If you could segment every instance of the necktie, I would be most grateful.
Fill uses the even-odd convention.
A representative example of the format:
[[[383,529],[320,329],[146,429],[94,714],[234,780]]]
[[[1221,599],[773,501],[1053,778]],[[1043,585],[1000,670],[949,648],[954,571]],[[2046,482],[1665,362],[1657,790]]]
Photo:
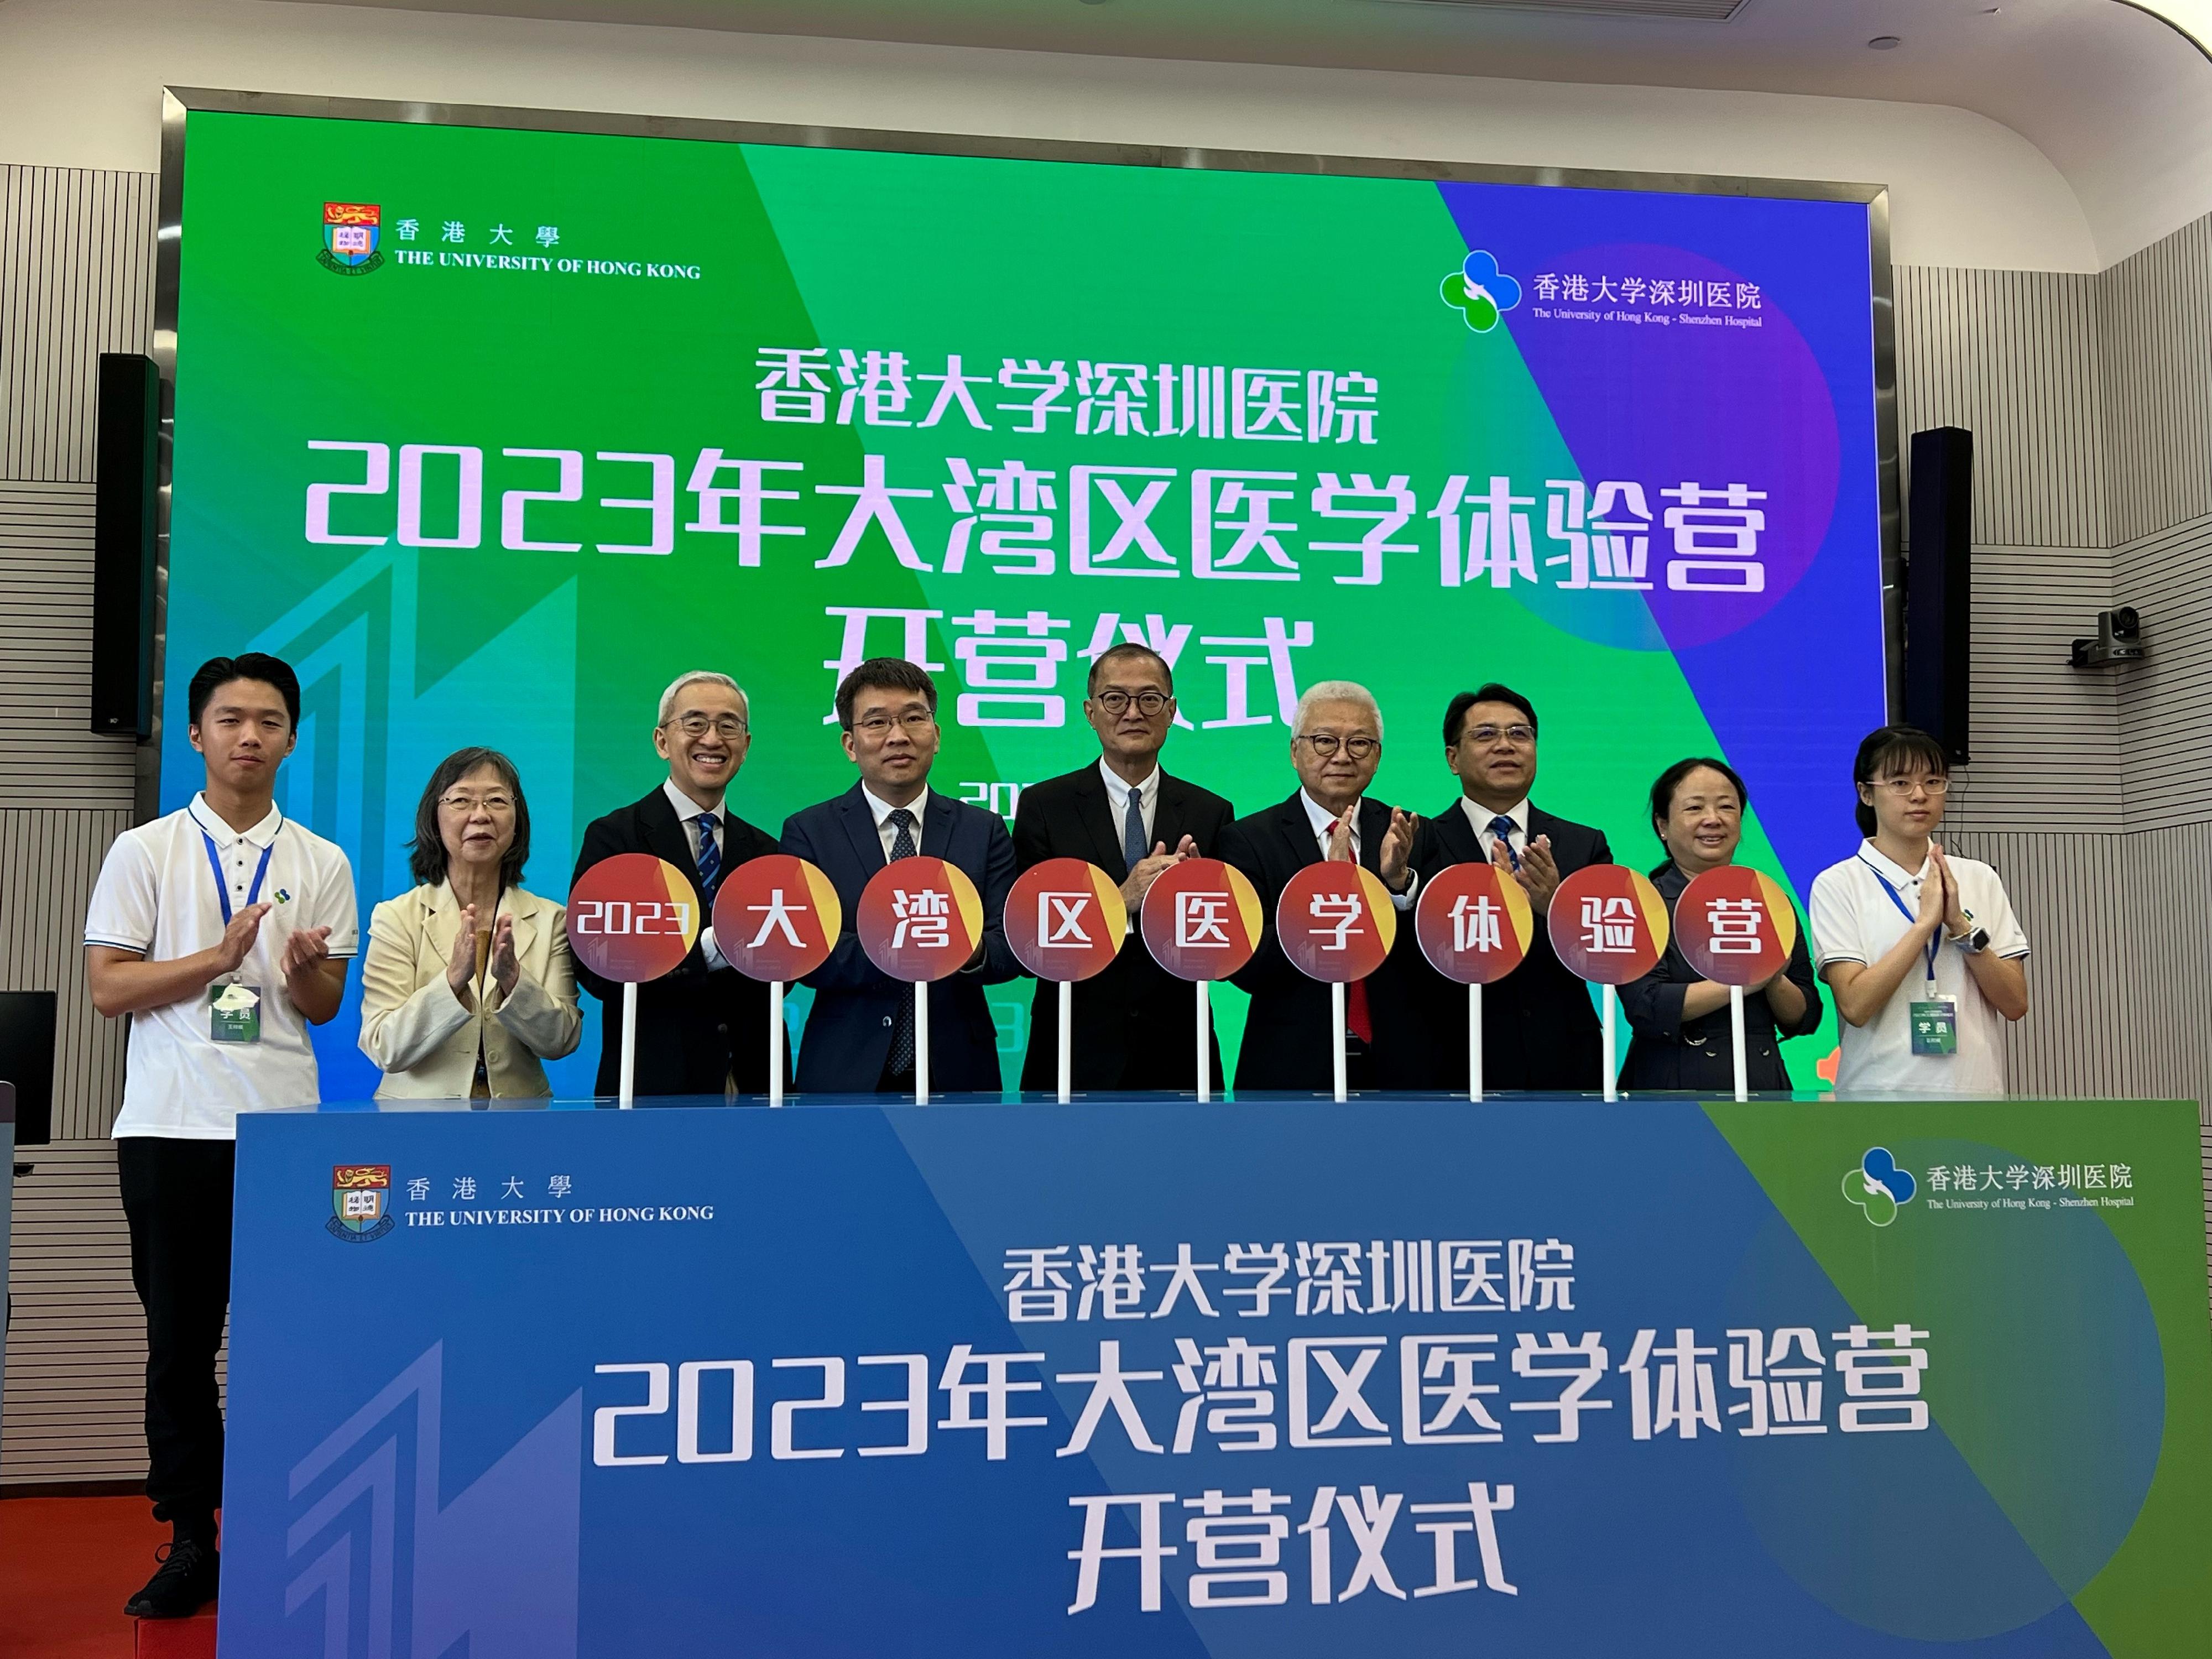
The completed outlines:
[[[1142,814],[1141,792],[1133,787],[1129,792],[1124,826],[1124,850],[1127,869],[1132,872],[1147,854],[1147,841]]]
[[[696,860],[701,886],[705,896],[711,901],[721,869],[721,858],[715,837],[716,817],[712,812],[701,812],[695,820],[699,842]]]
[[[1511,867],[1516,871],[1521,867],[1521,856],[1513,846],[1511,836],[1516,825],[1514,821],[1510,816],[1500,814],[1492,820],[1489,827],[1496,841],[1504,845],[1508,852]]]
[[[900,994],[888,1067],[890,1074],[902,1076],[913,1073],[915,1055],[913,998],[910,991]],[[893,861],[915,856],[918,850],[910,830],[915,821],[913,813],[901,807],[887,815],[896,831],[890,856]]]

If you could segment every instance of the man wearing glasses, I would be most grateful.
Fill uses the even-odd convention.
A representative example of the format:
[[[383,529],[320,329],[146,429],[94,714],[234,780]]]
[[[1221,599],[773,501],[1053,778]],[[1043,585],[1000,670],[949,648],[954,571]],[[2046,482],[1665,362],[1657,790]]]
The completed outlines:
[[[714,671],[694,671],[678,677],[661,696],[653,742],[669,768],[666,779],[641,799],[592,822],[585,831],[576,873],[617,854],[646,853],[659,857],[690,877],[703,926],[691,952],[673,972],[639,986],[634,1092],[643,1095],[763,1093],[768,1090],[768,987],[730,969],[706,921],[722,875],[739,864],[778,849],[774,838],[726,810],[726,793],[744,761],[750,744],[746,696],[733,678]],[[577,979],[607,1007],[596,1091],[613,1096],[619,1087],[621,985],[601,977],[577,962]]]
[[[1431,872],[1461,862],[1486,860],[1514,877],[1526,893],[1535,915],[1533,936],[1522,963],[1483,996],[1484,1071],[1486,1089],[1577,1091],[1599,1088],[1602,1081],[1602,1034],[1585,984],[1558,960],[1545,922],[1552,898],[1564,876],[1587,866],[1613,861],[1602,831],[1548,814],[1531,804],[1538,760],[1538,720],[1528,698],[1493,682],[1455,696],[1447,707],[1443,727],[1446,763],[1460,781],[1461,797],[1424,824],[1415,867]],[[1428,1051],[1421,1086],[1464,1091],[1469,1084],[1467,997],[1414,954],[1405,969],[1428,1013],[1419,1024]]]
[[[1215,855],[1218,839],[1236,814],[1227,799],[1163,772],[1158,758],[1177,714],[1170,665],[1146,646],[1124,642],[1103,652],[1091,664],[1084,711],[1103,751],[1097,763],[1030,786],[1022,793],[1012,833],[1020,870],[1051,859],[1069,856],[1096,865],[1120,881],[1133,932],[1148,889],[1160,873],[1184,858]],[[1139,939],[1131,939],[1111,966],[1076,991],[1070,1056],[1076,1090],[1194,1090],[1196,1006],[1188,987],[1160,968]],[[1035,1001],[1023,1083],[1024,1090],[1054,1090],[1057,1079],[1058,998],[1041,993]],[[1213,1089],[1220,1087],[1218,1048],[1212,1060]]]
[[[935,684],[923,669],[903,659],[878,658],[859,664],[839,686],[834,700],[845,753],[860,775],[852,790],[793,815],[783,826],[782,850],[817,866],[837,889],[844,925],[829,960],[805,981],[816,990],[801,1042],[797,1085],[808,1092],[911,1092],[915,1085],[917,1041],[913,988],[881,972],[866,955],[854,930],[862,894],[871,878],[892,861],[918,854],[943,859],[969,876],[983,902],[983,938],[963,969],[929,988],[929,1054],[932,1089],[949,1092],[1000,1090],[996,1030],[982,988],[1018,977],[1021,970],[1003,932],[1003,912],[1017,870],[1012,842],[1000,816],[932,791],[927,781],[941,743]]]
[[[1298,869],[1323,860],[1356,861],[1379,876],[1401,912],[1411,910],[1417,881],[1410,858],[1419,820],[1398,809],[1364,797],[1380,763],[1383,733],[1380,708],[1366,688],[1348,681],[1325,681],[1310,687],[1295,707],[1290,757],[1301,787],[1285,801],[1232,823],[1223,834],[1219,857],[1240,868],[1255,884],[1263,911],[1263,937],[1251,961],[1233,980],[1252,995],[1236,1074],[1237,1091],[1331,1090],[1334,1069],[1331,999],[1328,986],[1303,974],[1283,955],[1274,927],[1274,910],[1285,885]],[[1412,944],[1411,916],[1404,916],[1392,958],[1376,975],[1347,987],[1347,1082],[1354,1089],[1411,1085],[1406,1062],[1419,1053],[1395,971]]]

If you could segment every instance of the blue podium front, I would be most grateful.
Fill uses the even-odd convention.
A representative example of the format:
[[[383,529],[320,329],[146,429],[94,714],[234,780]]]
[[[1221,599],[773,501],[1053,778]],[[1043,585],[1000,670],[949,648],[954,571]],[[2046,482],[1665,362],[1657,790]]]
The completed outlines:
[[[246,1117],[240,1135],[221,1640],[227,1655],[364,1659],[566,1659],[574,1655],[1268,1656],[1453,1653],[1923,1655],[1931,1643],[1997,1656],[2177,1653],[2212,1622],[2212,1389],[2196,1110],[2185,1103],[1832,1103],[1355,1098],[1206,1104],[1151,1097],[1039,1104],[559,1105],[362,1104]]]

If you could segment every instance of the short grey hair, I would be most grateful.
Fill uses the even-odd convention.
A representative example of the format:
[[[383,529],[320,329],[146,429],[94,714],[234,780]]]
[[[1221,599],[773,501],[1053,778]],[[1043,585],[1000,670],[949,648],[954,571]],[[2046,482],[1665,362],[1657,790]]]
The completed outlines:
[[[724,687],[736,695],[743,709],[749,719],[749,702],[742,688],[733,678],[717,671],[695,670],[682,674],[667,687],[659,701],[658,724],[664,726],[672,717],[677,700],[683,690],[696,684],[710,683]]]
[[[1374,695],[1360,684],[1346,680],[1328,680],[1312,684],[1300,696],[1295,708],[1292,724],[1294,735],[1304,735],[1310,708],[1318,702],[1348,702],[1364,706],[1373,716],[1377,740],[1384,737],[1382,713]]]

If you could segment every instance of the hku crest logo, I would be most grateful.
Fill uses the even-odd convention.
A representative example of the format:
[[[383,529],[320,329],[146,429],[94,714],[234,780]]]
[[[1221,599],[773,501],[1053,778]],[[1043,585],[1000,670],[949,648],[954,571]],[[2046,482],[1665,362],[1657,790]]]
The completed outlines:
[[[376,204],[326,202],[324,205],[323,247],[317,258],[325,269],[340,275],[366,274],[379,268],[385,261],[379,247],[381,207]]]
[[[343,1165],[332,1168],[332,1217],[325,1224],[329,1232],[343,1242],[367,1243],[380,1238],[395,1228],[396,1219],[390,1212],[391,1166]]]
[[[1449,274],[1443,281],[1441,292],[1444,303],[1462,313],[1470,331],[1486,334],[1497,326],[1503,313],[1516,307],[1522,301],[1522,286],[1517,280],[1503,273],[1494,254],[1477,249],[1468,253],[1461,270]]]
[[[1872,1226],[1887,1226],[1893,1221],[1900,1207],[1912,1199],[1917,1188],[1914,1176],[1897,1165],[1892,1154],[1885,1148],[1875,1147],[1865,1152],[1860,1166],[1846,1174],[1843,1182],[1843,1194],[1850,1202],[1861,1208]]]

